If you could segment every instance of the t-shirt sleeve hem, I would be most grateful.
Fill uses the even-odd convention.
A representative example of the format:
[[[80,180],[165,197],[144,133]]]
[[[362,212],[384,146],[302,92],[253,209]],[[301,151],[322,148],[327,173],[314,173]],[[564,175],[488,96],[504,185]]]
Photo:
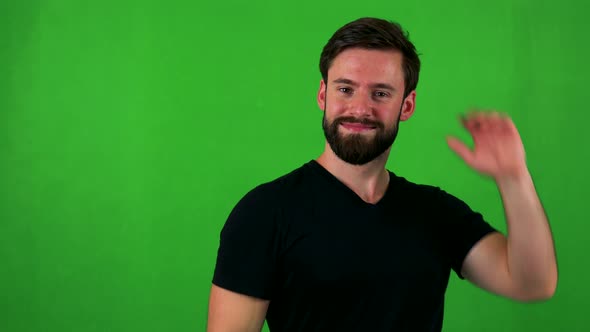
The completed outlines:
[[[455,270],[456,275],[461,279],[464,280],[465,278],[461,273],[463,265],[467,256],[475,246],[478,243],[485,237],[489,235],[494,233],[498,233],[499,232],[495,229],[491,227],[481,231],[480,235],[476,237],[475,237],[470,246],[466,246],[464,251],[461,256],[462,257],[460,261],[461,263]]]
[[[270,292],[266,291],[255,290],[247,287],[237,285],[229,281],[218,277],[214,277],[212,281],[213,284],[219,287],[232,292],[248,296],[253,297],[264,300],[271,300]]]

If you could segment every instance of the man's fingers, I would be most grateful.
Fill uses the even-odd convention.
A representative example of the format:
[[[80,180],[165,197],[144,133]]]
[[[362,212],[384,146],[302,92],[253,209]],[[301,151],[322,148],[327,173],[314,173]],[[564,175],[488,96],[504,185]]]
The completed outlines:
[[[461,117],[461,121],[464,128],[472,134],[480,130],[480,124],[476,119],[473,114],[470,114],[466,115],[462,115]]]
[[[448,136],[450,137],[447,137],[447,142],[450,148],[462,158],[469,164],[473,161],[473,151],[472,151],[462,142],[456,138],[452,137]]]
[[[472,135],[480,133],[491,132],[503,132],[507,129],[510,129],[512,122],[509,116],[503,113],[492,110],[487,111],[475,110],[471,110],[466,114],[461,116],[461,123]]]

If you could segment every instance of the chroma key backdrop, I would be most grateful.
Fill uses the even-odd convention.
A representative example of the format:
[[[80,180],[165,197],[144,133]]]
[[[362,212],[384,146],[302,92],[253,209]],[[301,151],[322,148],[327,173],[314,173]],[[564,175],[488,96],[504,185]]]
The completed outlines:
[[[445,144],[448,133],[469,140],[457,118],[472,107],[504,111],[514,119],[525,144],[530,171],[550,220],[556,244],[560,278],[556,295],[545,303],[522,304],[491,295],[451,274],[446,300],[443,331],[587,331],[590,321],[587,300],[590,295],[588,192],[590,108],[587,101],[589,69],[588,23],[589,5],[583,0],[413,1],[301,1],[51,0],[0,0],[0,332],[64,332],[205,331],[208,299],[221,229],[231,209],[243,195],[258,184],[275,179],[319,155],[325,146],[316,94],[321,80],[318,66],[321,49],[337,28],[359,17],[374,16],[401,22],[419,51],[423,62],[414,117],[401,125],[387,168],[412,181],[438,186],[467,202],[497,228],[506,231],[500,196],[493,181],[471,171]]]

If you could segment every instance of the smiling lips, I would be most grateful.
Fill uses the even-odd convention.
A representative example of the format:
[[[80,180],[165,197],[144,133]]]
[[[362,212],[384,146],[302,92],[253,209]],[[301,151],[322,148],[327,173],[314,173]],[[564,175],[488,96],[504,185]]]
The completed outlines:
[[[341,125],[348,130],[356,132],[360,132],[372,130],[376,128],[376,126],[366,124],[351,122],[343,122]]]

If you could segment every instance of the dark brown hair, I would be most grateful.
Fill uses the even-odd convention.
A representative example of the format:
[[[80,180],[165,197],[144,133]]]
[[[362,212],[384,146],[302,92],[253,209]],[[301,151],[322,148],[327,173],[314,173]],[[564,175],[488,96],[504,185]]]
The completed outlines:
[[[323,80],[327,83],[328,70],[336,56],[345,50],[351,48],[357,48],[383,50],[396,50],[401,52],[403,56],[402,66],[404,73],[404,80],[405,86],[404,97],[416,88],[418,82],[420,66],[420,61],[414,45],[410,42],[408,33],[404,31],[398,23],[382,19],[365,17],[358,19],[345,25],[336,31],[324,47],[320,59],[320,70]]]

